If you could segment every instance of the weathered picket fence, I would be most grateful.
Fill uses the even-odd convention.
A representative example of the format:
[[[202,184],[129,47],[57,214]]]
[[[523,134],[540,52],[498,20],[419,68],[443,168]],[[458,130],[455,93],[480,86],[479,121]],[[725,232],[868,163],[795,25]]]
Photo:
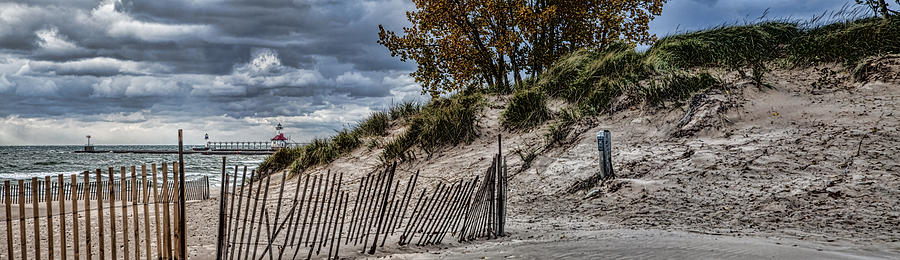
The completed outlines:
[[[125,166],[119,169],[120,178],[116,179],[114,168],[109,168],[106,176],[99,168],[93,173],[86,171],[81,174],[73,174],[67,179],[61,174],[55,177],[33,178],[28,182],[19,179],[16,183],[8,180],[3,182],[2,195],[5,211],[5,240],[6,248],[5,259],[64,259],[119,259],[119,249],[125,259],[173,259],[177,253],[178,229],[186,224],[180,220],[177,204],[180,186],[178,182],[179,163],[172,163],[171,175],[166,163],[162,164],[159,173],[156,164],[151,164],[149,180],[147,165],[141,165],[139,177],[135,166],[130,166],[130,176]],[[209,183],[207,177],[193,182],[185,182],[184,191],[188,200],[209,199]],[[33,228],[33,232],[26,232],[29,226]],[[53,202],[58,202],[55,213]],[[26,209],[30,206],[30,216]]]
[[[62,184],[55,178],[48,176],[44,178],[33,178],[29,180],[24,180],[24,185],[20,186],[15,182],[11,182],[11,188],[10,196],[13,205],[19,204],[19,189],[25,189],[24,194],[25,198],[24,202],[26,205],[32,203],[32,199],[36,199],[40,202],[63,200],[70,201],[72,196],[77,196],[79,200],[97,200],[98,196],[102,196],[101,200],[109,200],[111,195],[115,195],[117,200],[123,200],[123,195],[125,200],[130,201],[135,200],[140,203],[144,202],[141,195],[144,189],[152,189],[150,185],[142,187],[140,177],[132,183],[133,178],[117,179],[113,180],[111,185],[109,180],[98,181],[94,180],[87,183],[81,182],[77,183],[74,187],[67,182],[62,182]],[[206,200],[210,198],[210,185],[208,176],[204,176],[193,180],[186,181],[185,186],[186,201]],[[107,187],[113,185],[113,190],[120,191],[113,193],[104,192],[98,194],[96,190],[98,186]],[[169,192],[168,196],[173,198],[177,196],[174,182],[169,182],[168,187]],[[37,182],[37,195],[33,195],[31,191],[33,182]],[[0,201],[4,201],[5,194],[0,193]],[[132,197],[132,191],[136,191],[137,197]],[[158,201],[166,194],[159,194]],[[147,198],[152,201],[154,198]],[[58,189],[62,189],[61,193]]]
[[[217,253],[216,259],[293,259],[327,255],[329,259],[339,257],[342,247],[360,251],[365,254],[373,254],[390,239],[400,245],[423,245],[440,244],[449,233],[461,242],[477,239],[503,237],[506,214],[507,166],[499,152],[484,175],[470,179],[460,179],[450,183],[439,182],[431,191],[418,185],[419,171],[403,180],[396,175],[397,163],[356,180],[344,180],[344,175],[330,172],[323,175],[302,175],[291,187],[287,187],[286,174],[282,174],[276,200],[270,199],[277,194],[269,194],[271,178],[259,176],[252,170],[248,179],[246,166],[238,179],[239,168],[235,166],[233,178],[222,169],[223,180],[221,193]],[[285,189],[294,189],[292,198],[283,197]]]

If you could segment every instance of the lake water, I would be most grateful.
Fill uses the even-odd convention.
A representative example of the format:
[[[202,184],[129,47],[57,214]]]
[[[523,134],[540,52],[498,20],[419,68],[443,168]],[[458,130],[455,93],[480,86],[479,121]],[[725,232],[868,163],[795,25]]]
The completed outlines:
[[[177,162],[178,154],[132,154],[110,153],[74,153],[74,151],[81,150],[83,146],[70,145],[68,146],[0,146],[0,180],[6,180],[29,179],[33,177],[55,176],[61,173],[67,177],[72,174],[99,169],[103,170],[103,176],[106,176],[108,167],[114,167],[116,177],[119,177],[119,167],[124,166],[130,169],[133,164],[140,175],[140,165],[147,164],[149,173],[150,163],[156,163],[158,168],[164,162],[168,162],[171,169],[171,162]],[[186,179],[191,180],[206,176],[210,177],[210,184],[218,184],[221,174],[222,155],[184,154]],[[248,166],[248,171],[256,168],[266,155],[227,155],[227,164],[233,174],[234,165]],[[113,145],[111,146],[95,146],[95,150],[166,150],[177,151],[177,145]],[[186,146],[185,150],[189,150],[193,146]]]

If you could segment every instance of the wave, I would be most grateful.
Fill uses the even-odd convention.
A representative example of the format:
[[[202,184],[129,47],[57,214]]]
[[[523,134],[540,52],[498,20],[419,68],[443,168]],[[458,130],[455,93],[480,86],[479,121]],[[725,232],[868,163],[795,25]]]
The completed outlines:
[[[55,165],[66,164],[69,162],[53,161],[45,161],[41,162],[36,162],[32,163],[32,165],[45,166],[50,166]]]

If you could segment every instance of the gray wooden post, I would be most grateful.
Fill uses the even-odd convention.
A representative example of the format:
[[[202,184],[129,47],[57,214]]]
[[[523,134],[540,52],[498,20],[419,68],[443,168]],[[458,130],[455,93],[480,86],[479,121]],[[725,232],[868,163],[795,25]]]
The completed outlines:
[[[597,135],[600,168],[601,172],[600,175],[603,180],[615,178],[614,170],[613,169],[611,159],[611,133],[607,130],[601,130]]]

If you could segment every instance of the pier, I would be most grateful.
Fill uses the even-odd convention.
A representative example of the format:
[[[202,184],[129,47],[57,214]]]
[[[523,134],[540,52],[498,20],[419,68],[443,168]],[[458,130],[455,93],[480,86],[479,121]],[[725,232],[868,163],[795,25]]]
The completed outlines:
[[[219,150],[230,151],[273,151],[273,142],[207,142],[207,146],[210,150],[215,151]]]
[[[192,154],[215,155],[268,155],[275,153],[277,151],[269,149],[271,150],[184,150],[182,154]],[[178,150],[93,150],[87,151],[83,150],[81,151],[75,151],[75,153],[122,153],[145,154],[178,154]]]

